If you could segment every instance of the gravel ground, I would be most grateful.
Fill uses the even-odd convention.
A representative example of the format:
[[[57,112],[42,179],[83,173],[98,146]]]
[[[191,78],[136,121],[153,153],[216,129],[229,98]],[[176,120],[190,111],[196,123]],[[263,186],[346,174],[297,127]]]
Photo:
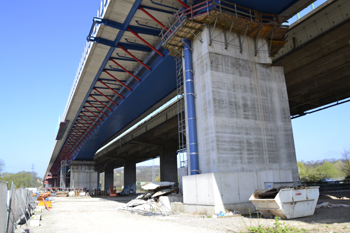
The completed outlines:
[[[30,227],[31,231],[35,233],[40,233],[63,232],[67,233],[92,232],[160,232],[164,233],[195,232],[246,232],[250,226],[258,226],[261,224],[266,227],[270,226],[274,226],[275,219],[265,219],[254,216],[244,216],[220,218],[211,218],[211,216],[207,216],[183,213],[177,213],[166,216],[160,215],[145,216],[117,209],[121,207],[131,199],[131,197],[103,198],[77,197],[79,198],[56,198],[53,204],[51,211],[43,210],[42,217],[41,226],[37,227]],[[339,208],[316,209],[314,216],[291,220],[280,220],[286,225],[300,229],[305,229],[309,232],[350,232],[350,207],[337,207]],[[350,200],[340,200],[339,197],[345,197],[349,198],[349,193],[338,193],[330,195],[321,195],[318,202],[328,202],[336,204],[345,204],[350,205]]]

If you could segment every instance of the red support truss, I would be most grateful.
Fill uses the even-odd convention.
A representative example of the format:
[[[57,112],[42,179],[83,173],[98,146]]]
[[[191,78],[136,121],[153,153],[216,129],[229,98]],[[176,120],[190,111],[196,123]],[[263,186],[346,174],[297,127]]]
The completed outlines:
[[[120,48],[129,55],[137,61],[147,69],[150,71],[151,69],[140,60],[132,54],[126,49],[122,46],[119,44],[118,45],[119,49]]]
[[[116,103],[111,99],[95,88],[93,89],[96,91],[106,98],[110,101],[117,106],[119,105]]]
[[[98,81],[112,91],[116,94],[123,99],[125,98],[117,92],[102,81],[100,80],[98,80]]]
[[[107,106],[97,99],[91,95],[89,97],[93,98],[93,99],[99,103],[110,111],[111,111],[113,110],[107,107]]]
[[[119,83],[126,88],[131,91],[131,90],[132,89],[127,86],[122,82],[118,79],[113,76],[113,75],[108,72],[109,71],[104,70],[104,72],[108,74],[108,75],[114,79]]]
[[[109,60],[111,61],[122,69],[138,81],[140,82],[140,79],[138,78],[129,71],[122,66],[118,63],[112,59]]]
[[[88,104],[94,108],[101,113],[107,117],[108,115],[103,112],[99,109],[90,103],[91,102],[86,101],[87,105]]]
[[[164,55],[150,44],[141,37],[131,29],[129,28],[127,28],[130,32],[143,42],[153,50],[161,56],[164,57]]]

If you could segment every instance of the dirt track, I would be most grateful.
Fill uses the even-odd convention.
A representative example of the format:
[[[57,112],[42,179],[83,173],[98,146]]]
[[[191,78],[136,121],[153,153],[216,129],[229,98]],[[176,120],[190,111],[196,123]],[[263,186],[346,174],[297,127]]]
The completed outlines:
[[[87,198],[56,198],[51,211],[44,210],[40,227],[31,227],[33,233],[39,233],[43,232],[47,233],[66,232],[64,233],[95,232],[163,232],[171,233],[188,232],[247,232],[248,227],[262,224],[265,226],[273,226],[275,220],[258,218],[254,216],[231,217],[225,218],[212,218],[208,216],[179,213],[166,216],[159,215],[147,216],[143,216],[125,211],[117,210],[132,198],[128,197],[106,198]],[[311,232],[350,232],[350,207],[340,207],[328,209],[316,209],[314,216],[291,220],[281,220],[290,227],[295,227],[299,229],[305,229]],[[350,200],[343,200],[333,199],[328,196],[321,195],[319,202],[327,202],[350,205]]]

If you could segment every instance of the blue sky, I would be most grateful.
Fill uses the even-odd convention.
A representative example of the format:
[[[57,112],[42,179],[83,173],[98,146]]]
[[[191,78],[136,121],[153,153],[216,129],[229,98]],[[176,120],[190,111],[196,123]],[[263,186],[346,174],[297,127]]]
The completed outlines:
[[[35,1],[19,0],[17,1],[0,1],[3,22],[0,40],[0,52],[1,88],[2,98],[0,105],[2,111],[0,117],[1,126],[0,143],[0,159],[5,161],[7,172],[30,171],[34,163],[34,170],[42,177],[44,173],[54,145],[59,115],[63,114],[66,103],[85,44],[85,39],[90,29],[94,17],[100,4],[100,0],[84,1],[69,1],[65,0],[57,1]],[[292,121],[297,155],[298,160],[316,160],[328,158],[340,158],[343,150],[350,147],[349,133],[350,129],[349,119],[350,113],[350,102],[333,108],[299,118]]]

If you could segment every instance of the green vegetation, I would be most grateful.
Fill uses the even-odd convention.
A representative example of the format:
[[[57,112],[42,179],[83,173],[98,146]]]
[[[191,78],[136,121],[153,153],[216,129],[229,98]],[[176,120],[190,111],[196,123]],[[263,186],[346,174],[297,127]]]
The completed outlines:
[[[280,218],[279,217],[275,217],[275,220],[274,227],[264,227],[262,224],[257,227],[249,227],[248,230],[249,233],[285,233],[304,232],[308,232],[307,230],[303,229],[298,229],[294,227],[290,227],[284,223],[280,222]]]
[[[26,172],[24,171],[16,173],[11,173],[3,172],[5,165],[4,161],[0,159],[0,181],[8,182],[8,185],[10,189],[11,187],[12,181],[16,187],[26,188],[31,187],[40,187],[42,184],[41,179],[38,177],[36,172]]]
[[[344,164],[342,169],[346,176],[345,179],[346,179],[350,180],[350,148],[349,150],[345,150],[343,154],[343,156]]]
[[[297,162],[299,174],[299,176],[302,182],[315,182],[323,178],[345,177],[345,179],[350,179],[350,150],[348,150],[343,153],[343,158],[338,160],[333,159],[318,161],[313,161],[305,162],[301,161]]]

